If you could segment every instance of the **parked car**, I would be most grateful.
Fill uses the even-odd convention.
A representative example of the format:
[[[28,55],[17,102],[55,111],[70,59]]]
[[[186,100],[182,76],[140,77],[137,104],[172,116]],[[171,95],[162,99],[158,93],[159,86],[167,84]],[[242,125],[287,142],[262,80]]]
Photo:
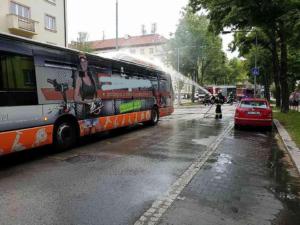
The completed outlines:
[[[235,127],[246,126],[260,126],[272,128],[272,110],[268,101],[264,99],[258,98],[246,98],[241,100],[236,109],[234,119]]]
[[[198,94],[198,98],[197,98],[199,103],[203,103],[205,98],[205,94]]]

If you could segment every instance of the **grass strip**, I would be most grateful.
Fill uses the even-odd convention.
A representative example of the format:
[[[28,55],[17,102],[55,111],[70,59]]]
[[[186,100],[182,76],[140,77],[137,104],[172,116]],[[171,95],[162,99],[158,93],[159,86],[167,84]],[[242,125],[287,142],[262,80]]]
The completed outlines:
[[[295,142],[298,147],[299,149],[300,147],[300,112],[298,112],[291,110],[287,113],[283,113],[278,109],[273,109],[273,117],[276,119],[283,125],[290,135],[293,141]]]

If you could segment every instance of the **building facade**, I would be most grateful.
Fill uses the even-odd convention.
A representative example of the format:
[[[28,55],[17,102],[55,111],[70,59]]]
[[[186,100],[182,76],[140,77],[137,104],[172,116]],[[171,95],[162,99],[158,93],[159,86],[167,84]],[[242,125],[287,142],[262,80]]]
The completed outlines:
[[[12,34],[51,44],[61,46],[67,46],[66,6],[66,0],[1,0],[0,11],[0,32]]]
[[[139,36],[131,36],[127,35],[124,37],[118,39],[118,49],[123,52],[135,55],[141,55],[146,58],[153,59],[156,57],[159,57],[163,55],[163,48],[167,41],[167,39],[162,36],[158,34],[146,34]],[[116,51],[116,39],[106,39],[104,40],[92,41],[88,43],[93,53],[107,53]]]

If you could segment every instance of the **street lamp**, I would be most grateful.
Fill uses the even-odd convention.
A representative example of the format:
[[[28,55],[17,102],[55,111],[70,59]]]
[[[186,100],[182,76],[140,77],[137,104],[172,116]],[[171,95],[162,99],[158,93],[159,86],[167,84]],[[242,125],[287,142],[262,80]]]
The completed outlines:
[[[257,30],[255,30],[255,54],[254,56],[255,60],[254,58],[255,62],[255,66],[254,68],[256,72],[255,73],[254,75],[253,73],[254,77],[254,97],[256,97],[256,76],[258,75],[257,72],[258,74],[257,63],[257,44],[258,46],[257,39]],[[239,31],[241,30],[232,30],[230,31],[224,31],[220,32],[223,34],[227,34],[235,32],[252,32],[248,30],[242,31],[244,30]]]
[[[119,48],[118,43],[118,0],[116,0],[116,50],[118,51]]]

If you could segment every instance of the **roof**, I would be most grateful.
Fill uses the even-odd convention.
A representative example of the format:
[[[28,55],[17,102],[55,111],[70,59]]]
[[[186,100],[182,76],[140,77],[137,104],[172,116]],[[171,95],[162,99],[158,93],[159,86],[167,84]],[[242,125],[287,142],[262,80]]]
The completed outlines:
[[[120,48],[129,47],[134,47],[150,45],[159,45],[167,43],[167,39],[162,36],[158,34],[148,34],[150,35],[134,36],[129,36],[126,38],[119,38],[118,41],[118,45]],[[100,40],[88,42],[91,44],[91,48],[94,50],[114,49],[116,45],[116,39],[108,39],[104,40]]]

